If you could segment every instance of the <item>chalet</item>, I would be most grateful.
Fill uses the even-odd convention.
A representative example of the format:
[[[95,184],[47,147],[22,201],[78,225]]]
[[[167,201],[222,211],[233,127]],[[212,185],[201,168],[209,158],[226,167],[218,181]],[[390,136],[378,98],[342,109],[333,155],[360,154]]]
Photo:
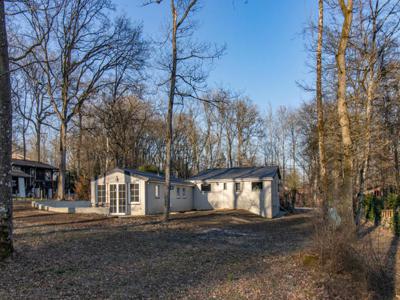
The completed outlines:
[[[279,200],[279,185],[280,175],[278,166],[268,167],[234,168],[206,170],[187,180],[173,178],[171,182],[171,196],[170,211],[179,211],[221,209],[244,209],[264,217],[271,218],[277,215],[280,209]],[[117,168],[91,181],[91,200],[92,206],[108,206],[110,215],[149,215],[162,213],[164,209],[164,198],[165,192],[164,177],[156,174],[130,169],[121,169]]]
[[[52,198],[56,186],[55,177],[57,170],[55,167],[45,163],[30,160],[16,159],[12,159],[12,191],[14,196],[19,197],[49,198]]]

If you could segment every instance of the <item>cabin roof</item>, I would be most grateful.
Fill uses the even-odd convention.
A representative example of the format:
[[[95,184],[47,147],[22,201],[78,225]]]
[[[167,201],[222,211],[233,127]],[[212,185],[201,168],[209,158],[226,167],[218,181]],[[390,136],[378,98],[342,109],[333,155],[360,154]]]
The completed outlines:
[[[13,166],[17,166],[28,167],[45,169],[50,170],[58,170],[57,168],[49,164],[36,161],[29,160],[13,159],[12,160],[12,164]]]
[[[136,169],[124,168],[116,168],[114,169],[109,171],[105,174],[106,176],[116,172],[120,172],[124,173],[128,175],[138,177],[147,180],[155,181],[160,182],[165,182],[165,178],[164,176],[149,172],[140,171]],[[192,184],[182,179],[171,176],[171,183],[178,184]],[[103,174],[102,176],[98,176],[97,179],[99,178],[103,178],[104,176]]]
[[[263,166],[261,167],[245,167],[223,168],[219,168],[209,169],[201,172],[192,177],[188,179],[192,181],[217,180],[226,180],[233,179],[231,180],[244,179],[257,179],[274,178],[277,173],[280,178],[279,166]]]

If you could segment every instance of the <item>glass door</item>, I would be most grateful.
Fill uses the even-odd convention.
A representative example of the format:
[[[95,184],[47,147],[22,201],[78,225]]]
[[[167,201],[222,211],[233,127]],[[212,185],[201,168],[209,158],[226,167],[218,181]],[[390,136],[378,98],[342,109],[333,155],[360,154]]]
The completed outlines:
[[[110,213],[113,214],[126,214],[127,212],[127,204],[126,189],[126,185],[124,184],[110,184]]]
[[[126,185],[124,184],[119,184],[118,187],[118,213],[122,214],[126,214],[127,212],[127,204],[126,189]]]
[[[110,213],[113,214],[117,213],[117,200],[118,202],[117,195],[117,185],[115,184],[110,184]]]

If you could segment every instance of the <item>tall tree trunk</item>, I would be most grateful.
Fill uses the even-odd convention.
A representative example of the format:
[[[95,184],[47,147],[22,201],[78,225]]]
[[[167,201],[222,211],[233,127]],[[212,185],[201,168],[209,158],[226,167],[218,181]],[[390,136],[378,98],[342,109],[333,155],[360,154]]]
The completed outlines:
[[[65,198],[65,190],[66,168],[66,156],[67,134],[67,124],[64,120],[64,122],[61,122],[60,128],[59,155],[59,173],[57,187],[57,199],[60,200],[64,200]]]
[[[26,160],[26,152],[27,154],[26,147],[26,136],[25,121],[23,121],[22,139],[23,145],[23,159]]]
[[[81,157],[82,141],[83,137],[82,134],[82,113],[80,110],[78,114],[79,129],[78,138],[77,157],[77,172],[78,178],[81,174]]]
[[[170,204],[171,177],[171,166],[172,146],[173,130],[172,126],[173,116],[173,109],[175,92],[177,65],[177,47],[176,43],[177,23],[177,15],[175,7],[173,0],[171,0],[171,8],[173,20],[172,37],[172,66],[170,80],[170,84],[168,104],[167,121],[166,149],[165,179],[165,189],[166,187],[165,196],[164,218],[165,222],[169,220]]]
[[[356,225],[358,225],[361,219],[362,211],[362,205],[364,196],[365,182],[369,167],[371,146],[372,124],[371,125],[372,118],[372,114],[373,100],[375,96],[377,80],[378,75],[375,73],[377,72],[376,67],[377,57],[376,42],[377,28],[376,19],[376,15],[377,14],[373,13],[372,20],[372,32],[371,49],[369,57],[369,74],[368,79],[367,98],[366,109],[365,132],[365,143],[361,170],[360,173],[360,186],[358,195],[356,219]]]
[[[0,2],[0,128],[0,178],[0,260],[10,256],[13,251],[12,220],[12,213],[13,212],[11,183],[12,181],[11,174],[12,132],[12,118],[11,93],[9,69],[8,46],[5,20],[4,1],[2,0]]]
[[[341,35],[337,52],[336,57],[338,76],[337,103],[338,109],[339,121],[341,129],[343,153],[343,175],[342,196],[338,207],[343,220],[346,225],[354,224],[353,207],[353,187],[352,178],[353,172],[352,149],[352,142],[350,128],[350,122],[346,98],[346,51],[352,23],[353,0],[348,0],[347,6],[344,0],[339,0],[339,2],[344,18]]]
[[[325,139],[325,131],[324,116],[322,84],[322,56],[323,34],[323,14],[324,10],[323,5],[323,0],[319,0],[319,9],[318,32],[317,57],[317,68],[316,91],[317,116],[318,123],[317,127],[318,133],[318,140],[319,162],[319,171],[320,181],[319,196],[321,200],[321,205],[324,217],[326,216],[328,211],[328,203],[329,199],[328,192],[327,164],[326,162]]]
[[[36,132],[36,157],[38,162],[42,161],[41,160],[41,125],[40,121],[37,125]]]

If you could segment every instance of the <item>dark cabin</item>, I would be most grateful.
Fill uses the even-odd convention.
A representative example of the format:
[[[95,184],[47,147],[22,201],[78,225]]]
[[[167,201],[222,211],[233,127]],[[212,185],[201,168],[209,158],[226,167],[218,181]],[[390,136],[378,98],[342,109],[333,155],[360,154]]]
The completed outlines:
[[[30,160],[12,159],[12,179],[13,185],[12,187],[13,195],[17,197],[48,198],[52,198],[56,187],[56,176],[58,169],[51,165],[44,163]]]

